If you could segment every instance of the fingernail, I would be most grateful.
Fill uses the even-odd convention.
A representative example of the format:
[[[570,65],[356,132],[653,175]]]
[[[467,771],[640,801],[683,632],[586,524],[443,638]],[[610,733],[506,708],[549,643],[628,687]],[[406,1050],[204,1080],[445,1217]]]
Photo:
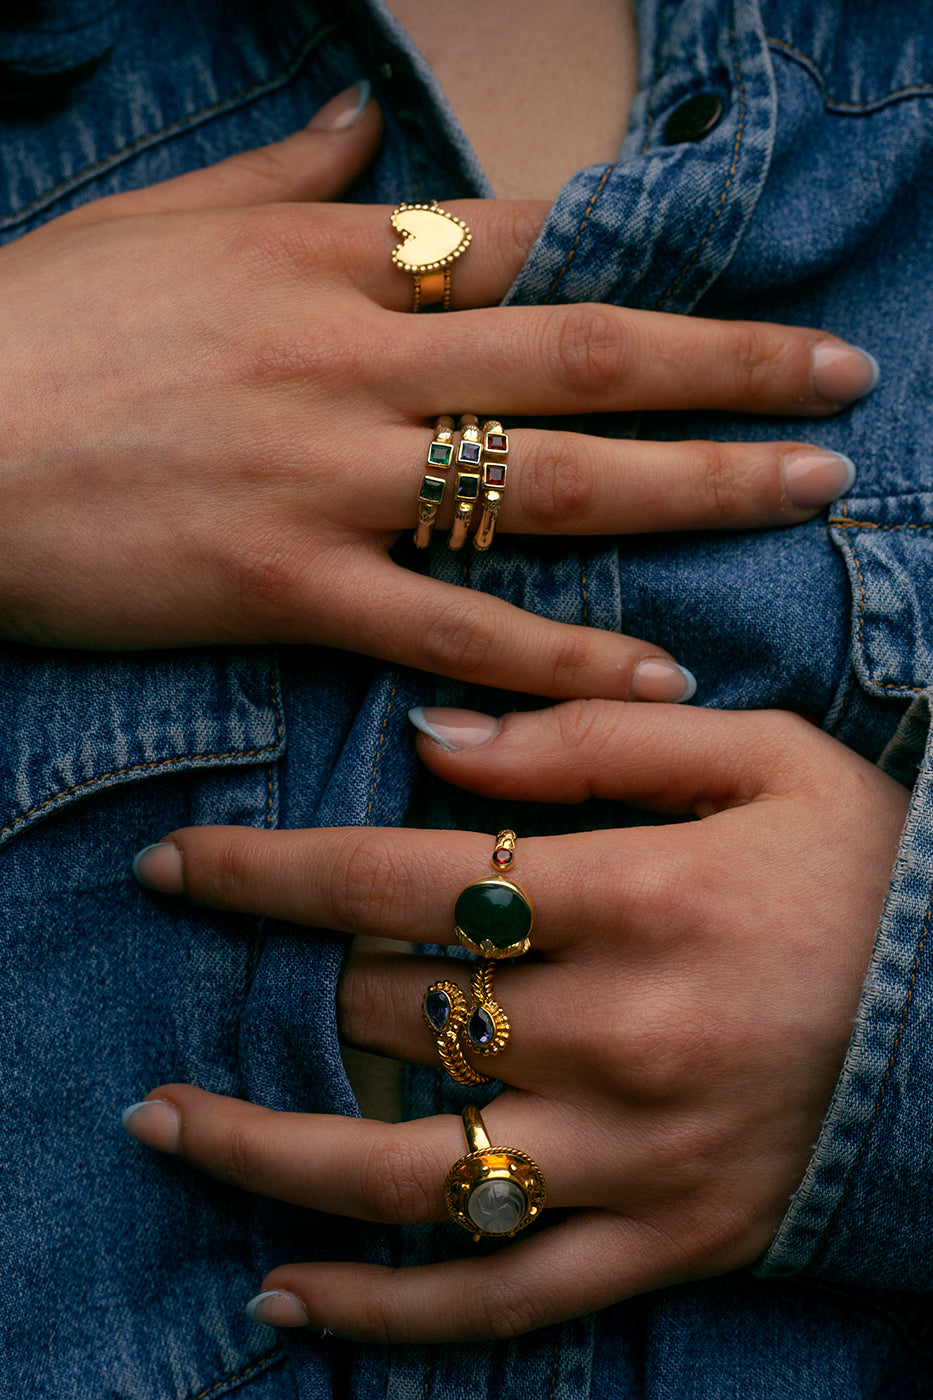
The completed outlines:
[[[866,351],[832,342],[823,342],[816,345],[812,357],[814,390],[818,396],[830,403],[842,405],[856,400],[874,389],[880,377],[880,367],[876,359]]]
[[[185,888],[182,854],[178,847],[169,841],[163,841],[146,847],[137,854],[133,861],[132,867],[134,875],[141,883],[149,888],[168,894],[182,894]]]
[[[246,1305],[245,1311],[252,1321],[276,1327],[304,1327],[310,1324],[311,1320],[304,1306],[296,1295],[286,1290],[269,1290],[255,1295]]]
[[[477,749],[489,743],[499,732],[501,720],[481,713],[463,709],[432,707],[416,707],[408,712],[409,720],[417,729],[431,738],[447,751],[457,751]]]
[[[854,463],[845,455],[833,452],[807,449],[785,454],[782,464],[785,491],[788,499],[793,505],[803,508],[826,505],[848,490],[855,481],[856,471]]]
[[[632,676],[631,687],[632,697],[639,700],[672,703],[680,703],[693,698],[697,688],[697,681],[689,670],[672,661],[661,658],[649,658],[639,663]]]
[[[364,78],[333,98],[318,111],[308,124],[310,129],[335,132],[344,130],[352,126],[360,117],[371,95],[371,83]]]
[[[180,1116],[174,1105],[164,1100],[150,1099],[133,1104],[124,1110],[121,1116],[123,1127],[135,1139],[162,1152],[173,1153],[178,1152],[180,1137]]]

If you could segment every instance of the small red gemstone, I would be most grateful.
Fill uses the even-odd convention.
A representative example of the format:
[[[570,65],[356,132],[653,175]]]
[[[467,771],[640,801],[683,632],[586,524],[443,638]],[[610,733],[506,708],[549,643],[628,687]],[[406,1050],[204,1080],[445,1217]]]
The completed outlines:
[[[506,434],[490,432],[486,434],[485,441],[486,450],[494,452],[505,452],[508,447],[508,439]]]
[[[494,854],[493,859],[495,865],[499,867],[506,867],[510,865],[514,858],[514,853],[507,849],[497,849]]]
[[[505,464],[492,464],[486,463],[484,470],[484,482],[486,486],[494,486],[498,487],[504,485],[506,472]]]

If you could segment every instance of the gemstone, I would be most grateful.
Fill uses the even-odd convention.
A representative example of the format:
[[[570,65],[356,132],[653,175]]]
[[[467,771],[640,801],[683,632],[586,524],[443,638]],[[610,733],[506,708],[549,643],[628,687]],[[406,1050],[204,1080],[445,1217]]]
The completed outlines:
[[[438,989],[432,989],[427,992],[423,999],[423,1008],[426,1018],[437,1032],[443,1031],[449,1021],[452,1009],[450,999],[447,993]]]
[[[479,493],[479,475],[461,473],[457,478],[455,495],[458,500],[475,500]]]
[[[507,452],[508,448],[508,436],[504,433],[490,432],[486,434],[485,443],[486,450],[490,452],[503,453]]]
[[[492,1043],[495,1038],[495,1026],[492,1019],[484,1007],[478,1006],[473,1011],[467,1023],[467,1033],[470,1040],[477,1046],[484,1047]]]
[[[442,479],[424,475],[418,499],[427,503],[438,504],[442,501],[447,483]]]
[[[434,441],[431,445],[428,455],[428,464],[446,469],[450,465],[453,454],[453,445]]]
[[[481,447],[479,443],[464,439],[460,442],[457,459],[459,463],[464,463],[475,464],[480,461]]]
[[[515,1229],[524,1217],[527,1210],[527,1198],[518,1184],[511,1180],[493,1179],[478,1184],[471,1192],[467,1201],[467,1212],[476,1227],[489,1234],[506,1234]]]
[[[500,487],[504,485],[506,477],[506,467],[504,463],[486,463],[484,469],[484,484],[488,487]]]
[[[509,867],[512,863],[514,859],[514,852],[506,848],[500,848],[495,851],[493,857],[493,863],[498,867],[503,869]]]
[[[456,925],[474,944],[481,945],[488,942],[498,949],[505,949],[521,943],[527,936],[532,926],[532,911],[527,901],[519,891],[503,881],[493,880],[472,883],[464,889],[456,901],[454,915]]]

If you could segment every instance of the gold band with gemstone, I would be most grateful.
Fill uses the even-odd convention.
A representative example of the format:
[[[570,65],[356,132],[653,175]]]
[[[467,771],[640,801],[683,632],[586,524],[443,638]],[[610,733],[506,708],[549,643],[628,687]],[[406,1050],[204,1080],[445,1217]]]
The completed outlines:
[[[418,497],[418,521],[414,535],[414,542],[417,547],[424,548],[429,544],[436,517],[446,489],[446,477],[437,474],[447,470],[452,462],[454,452],[453,439],[454,421],[449,415],[442,415],[436,422],[433,439],[428,450],[427,465],[430,470],[423,475]]]
[[[507,1015],[494,998],[495,962],[484,960],[474,970],[471,986],[471,1002],[468,1007],[464,994],[456,983],[441,980],[428,987],[422,999],[422,1012],[425,1022],[435,1039],[439,1055],[446,1071],[458,1083],[467,1087],[487,1084],[493,1081],[473,1068],[466,1059],[465,1051],[484,1056],[497,1055],[507,1044],[510,1034],[510,1025]]]
[[[516,838],[513,831],[506,829],[498,834],[491,862],[496,875],[471,882],[460,891],[454,907],[455,933],[461,944],[469,951],[482,958],[497,960],[520,956],[530,949],[530,935],[534,920],[534,906],[526,891],[513,880],[505,878],[502,871],[511,869],[514,862]]]
[[[455,1162],[447,1174],[444,1187],[445,1203],[450,1218],[473,1235],[475,1242],[484,1237],[510,1238],[539,1217],[546,1203],[547,1189],[543,1174],[533,1159],[518,1149],[491,1145],[479,1110],[470,1105],[463,1109],[462,1117],[469,1153]]]
[[[483,425],[482,485],[483,501],[481,517],[473,538],[474,547],[480,551],[487,551],[492,543],[507,476],[509,443],[508,436],[498,420],[487,420]]]
[[[481,473],[482,437],[476,414],[464,413],[459,419],[460,439],[457,454],[457,474],[454,491],[455,516],[448,538],[448,545],[453,550],[461,549],[467,538],[474,508],[480,493]]]
[[[463,221],[432,201],[428,204],[401,204],[392,212],[390,219],[393,229],[403,237],[392,253],[393,264],[413,275],[414,283],[412,312],[417,312],[426,306],[441,303],[443,311],[449,309],[451,297],[451,280],[450,265],[467,249],[472,237],[471,231]]]

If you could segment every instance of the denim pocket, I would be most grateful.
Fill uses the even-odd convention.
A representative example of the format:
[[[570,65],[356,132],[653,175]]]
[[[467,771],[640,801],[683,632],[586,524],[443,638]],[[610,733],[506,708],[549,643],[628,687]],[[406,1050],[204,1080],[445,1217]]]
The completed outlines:
[[[284,750],[284,732],[275,653],[264,649],[139,653],[108,656],[10,646],[0,649],[0,707],[7,738],[0,751],[0,845],[68,805],[111,787],[155,776],[186,771],[270,763]]]
[[[928,602],[933,594],[933,493],[916,493],[890,497],[848,498],[828,521],[832,537],[845,559],[853,595],[851,650],[854,671],[865,692],[877,696],[907,700],[933,682],[933,620]]]

